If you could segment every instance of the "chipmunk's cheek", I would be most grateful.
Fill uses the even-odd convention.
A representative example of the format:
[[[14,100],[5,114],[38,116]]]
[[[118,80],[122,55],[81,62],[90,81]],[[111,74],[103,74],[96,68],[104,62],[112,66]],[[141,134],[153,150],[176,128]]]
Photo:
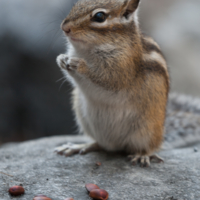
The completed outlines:
[[[85,41],[83,37],[73,36],[71,37],[67,37],[68,42],[73,45],[74,48],[76,49],[80,49],[84,50],[88,49],[89,45],[90,46],[88,42]],[[79,39],[80,38],[82,39]]]

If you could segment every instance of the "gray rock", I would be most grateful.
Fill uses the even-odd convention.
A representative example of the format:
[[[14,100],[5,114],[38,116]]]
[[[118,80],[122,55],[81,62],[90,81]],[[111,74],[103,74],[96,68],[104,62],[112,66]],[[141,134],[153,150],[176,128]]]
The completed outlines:
[[[3,200],[15,199],[8,194],[8,189],[10,186],[22,184],[26,192],[22,197],[15,198],[21,200],[32,200],[35,195],[42,194],[49,196],[54,200],[63,200],[68,197],[72,197],[76,200],[88,200],[90,199],[84,187],[86,183],[94,183],[98,185],[109,192],[110,195],[109,200],[197,200],[200,196],[200,171],[199,167],[200,159],[200,152],[193,153],[194,146],[182,149],[174,149],[159,152],[161,156],[165,159],[165,164],[152,164],[150,168],[141,168],[137,166],[132,166],[123,154],[116,153],[96,152],[88,154],[83,156],[77,155],[68,158],[54,154],[53,149],[57,146],[67,142],[73,142],[77,143],[90,141],[85,137],[80,136],[76,137],[57,137],[45,138],[22,143],[12,143],[2,146],[0,150],[0,199]],[[95,164],[98,160],[102,165],[98,167]],[[200,145],[196,145],[195,148],[200,148]]]
[[[200,99],[189,96],[184,95],[170,94],[168,103],[166,120],[165,125],[166,132],[165,139],[165,143],[166,145],[168,141],[168,147],[171,146],[171,148],[178,147],[185,147],[200,142],[200,114],[199,116],[200,111],[199,107],[200,103]]]

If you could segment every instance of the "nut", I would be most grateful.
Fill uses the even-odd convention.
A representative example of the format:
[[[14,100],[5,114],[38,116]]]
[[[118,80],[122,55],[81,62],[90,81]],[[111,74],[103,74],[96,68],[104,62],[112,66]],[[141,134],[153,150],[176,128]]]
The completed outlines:
[[[75,200],[72,198],[66,198],[68,199],[64,199],[67,200]]]
[[[90,192],[95,189],[100,189],[97,185],[89,183],[90,184],[86,184],[85,186],[88,192]]]
[[[94,199],[101,200],[107,200],[109,196],[108,192],[104,190],[100,189],[94,189],[91,191],[90,192],[89,196]]]
[[[44,195],[38,195],[34,197],[33,200],[52,200],[52,199]]]
[[[96,166],[101,166],[101,162],[96,162]]]
[[[13,196],[18,196],[24,194],[25,191],[23,187],[21,186],[13,186],[9,188],[9,193]]]

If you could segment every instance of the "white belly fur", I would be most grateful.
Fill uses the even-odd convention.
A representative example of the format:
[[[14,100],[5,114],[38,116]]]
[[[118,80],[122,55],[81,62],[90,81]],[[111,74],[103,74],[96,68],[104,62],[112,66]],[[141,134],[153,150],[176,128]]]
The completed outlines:
[[[131,137],[134,133],[134,124],[135,112],[126,105],[125,101],[119,104],[120,99],[116,95],[111,100],[111,94],[109,99],[105,97],[103,102],[100,95],[99,98],[99,102],[95,101],[80,91],[77,87],[74,92],[74,108],[76,115],[76,119],[81,131],[90,136],[102,147],[106,150],[111,151],[116,151],[125,150],[130,143],[133,144],[131,141]],[[122,95],[119,96],[122,98]]]

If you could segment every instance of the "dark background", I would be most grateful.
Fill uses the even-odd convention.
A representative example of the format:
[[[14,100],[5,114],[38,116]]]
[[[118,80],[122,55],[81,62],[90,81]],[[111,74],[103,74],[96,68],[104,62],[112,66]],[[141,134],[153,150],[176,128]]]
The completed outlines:
[[[36,0],[32,1],[20,0],[1,0],[0,3],[0,143],[15,141],[22,141],[35,138],[53,135],[71,134],[75,134],[76,130],[70,104],[70,95],[71,87],[65,80],[55,61],[57,55],[65,51],[65,41],[62,32],[59,27],[61,22],[67,15],[72,6],[75,1],[71,0]],[[200,96],[200,12],[200,0],[142,0],[140,11],[140,21],[143,32],[153,37],[160,45],[166,57],[171,70],[172,83],[171,90],[176,92],[190,94],[196,96]]]

